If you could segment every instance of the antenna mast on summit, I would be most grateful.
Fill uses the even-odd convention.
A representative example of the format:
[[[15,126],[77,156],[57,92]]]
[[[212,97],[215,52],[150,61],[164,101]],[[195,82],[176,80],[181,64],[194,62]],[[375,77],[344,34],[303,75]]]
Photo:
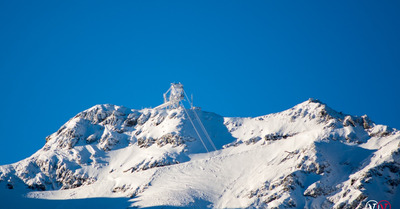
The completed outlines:
[[[180,83],[171,83],[171,86],[166,93],[163,94],[164,99],[164,103],[156,107],[155,109],[169,108],[172,109],[177,108],[180,106],[180,102],[184,99],[184,94],[183,85]]]
[[[197,114],[193,105],[193,95],[191,95],[191,101],[188,97],[185,92],[181,83],[171,83],[171,86],[166,93],[163,94],[164,102],[164,103],[154,108],[157,109],[161,109],[165,108],[170,109],[175,109],[181,107],[183,108],[196,133],[206,150],[209,151],[202,138],[192,119],[184,106],[182,101],[186,96],[186,98],[190,105],[194,116],[198,123],[201,129],[211,145],[215,151],[217,150],[215,145],[212,141],[209,135],[199,117]]]

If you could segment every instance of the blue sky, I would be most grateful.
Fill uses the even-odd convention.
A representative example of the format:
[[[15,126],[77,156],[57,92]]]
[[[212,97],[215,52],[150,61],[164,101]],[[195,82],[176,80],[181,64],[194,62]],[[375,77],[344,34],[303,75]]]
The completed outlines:
[[[399,1],[196,1],[13,1],[0,0],[0,89],[1,93],[0,114],[0,164],[12,163],[29,156],[44,145],[45,138],[76,114],[96,104],[109,103],[137,109],[158,106],[162,101],[162,94],[168,89],[171,82],[182,82],[187,92],[194,94],[195,104],[207,111],[215,112],[224,116],[255,116],[282,111],[310,98],[318,98],[336,110],[355,115],[367,114],[376,122],[400,129],[400,99],[399,95],[400,57],[400,5]]]

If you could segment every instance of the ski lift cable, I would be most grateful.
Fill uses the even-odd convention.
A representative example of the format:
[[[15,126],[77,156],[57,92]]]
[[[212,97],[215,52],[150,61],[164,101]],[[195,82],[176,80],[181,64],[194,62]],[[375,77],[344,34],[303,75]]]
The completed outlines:
[[[195,131],[203,145],[207,152],[209,152],[209,151],[206,146],[199,133],[192,120],[189,114],[184,106],[182,102],[181,103],[182,107],[187,115]]]
[[[204,126],[199,117],[193,108],[192,110],[198,121],[200,125],[200,126],[205,134],[206,136],[206,137],[216,152],[217,149],[215,145],[211,139],[209,135]]]
[[[190,101],[185,91],[183,91],[186,98],[188,102],[189,102],[191,106],[191,110],[192,110],[197,120],[200,125],[200,126],[206,137],[212,146],[215,151],[217,150],[216,146],[215,145],[211,139],[203,124],[200,119],[198,115],[193,108],[192,102],[191,104],[189,101]]]
[[[192,120],[189,114],[184,106],[182,102],[181,103],[182,107],[187,115],[189,119],[189,120],[191,123],[195,131],[203,145],[207,152],[209,152],[209,151],[206,146],[203,140],[202,139],[202,138],[199,133]]]
[[[185,91],[183,90],[185,96],[190,105],[191,109],[193,109],[193,103],[191,103]]]

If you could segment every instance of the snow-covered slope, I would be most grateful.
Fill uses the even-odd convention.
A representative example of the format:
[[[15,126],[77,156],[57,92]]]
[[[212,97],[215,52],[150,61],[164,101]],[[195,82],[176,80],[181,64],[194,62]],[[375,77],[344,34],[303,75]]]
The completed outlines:
[[[65,199],[99,198],[98,207],[110,208],[102,198],[117,199],[132,207],[172,206],[196,208],[363,208],[368,200],[388,200],[395,208],[400,206],[398,187],[400,183],[400,132],[383,125],[376,125],[366,116],[357,117],[336,112],[319,101],[311,99],[285,111],[255,118],[225,118],[216,114],[197,110],[196,111],[218,150],[206,153],[206,148],[212,150],[211,144],[205,140],[205,149],[186,113],[193,119],[193,111],[180,108],[171,110],[153,109],[134,110],[113,105],[97,105],[80,113],[65,124],[55,133],[47,137],[45,146],[30,157],[15,164],[0,166],[0,190],[2,206],[17,208],[25,201],[40,206],[49,202],[37,201],[29,198],[66,200]],[[201,127],[197,120],[193,120],[194,126]],[[29,199],[17,198],[19,194],[24,195]],[[118,202],[114,207],[125,205]],[[93,201],[86,199],[93,207]],[[11,199],[9,194],[15,194]],[[83,208],[85,204],[78,204]]]

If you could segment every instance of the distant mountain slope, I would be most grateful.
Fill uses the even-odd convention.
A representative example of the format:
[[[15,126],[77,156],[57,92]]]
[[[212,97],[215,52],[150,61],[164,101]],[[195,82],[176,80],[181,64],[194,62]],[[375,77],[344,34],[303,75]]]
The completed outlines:
[[[155,109],[134,110],[114,105],[97,105],[80,113],[66,123],[55,133],[47,137],[44,147],[28,158],[14,164],[0,166],[0,194],[22,193],[31,198],[52,199],[106,198],[127,198],[129,206],[146,207],[159,206],[231,208],[363,208],[368,200],[388,200],[393,208],[400,207],[398,188],[400,181],[400,132],[387,126],[374,124],[367,116],[352,116],[337,112],[317,100],[310,99],[286,111],[253,118],[225,118],[213,113],[195,110],[216,146],[218,150],[207,153],[205,149],[212,150],[212,144],[207,141],[204,133],[193,128],[192,123],[201,131],[200,124],[195,119],[193,111],[180,108],[171,110]],[[1,200],[10,208],[17,204],[13,198]],[[43,202],[20,198],[23,201],[29,201],[39,205]],[[195,131],[200,132],[202,142]],[[192,121],[188,117],[188,112]]]

